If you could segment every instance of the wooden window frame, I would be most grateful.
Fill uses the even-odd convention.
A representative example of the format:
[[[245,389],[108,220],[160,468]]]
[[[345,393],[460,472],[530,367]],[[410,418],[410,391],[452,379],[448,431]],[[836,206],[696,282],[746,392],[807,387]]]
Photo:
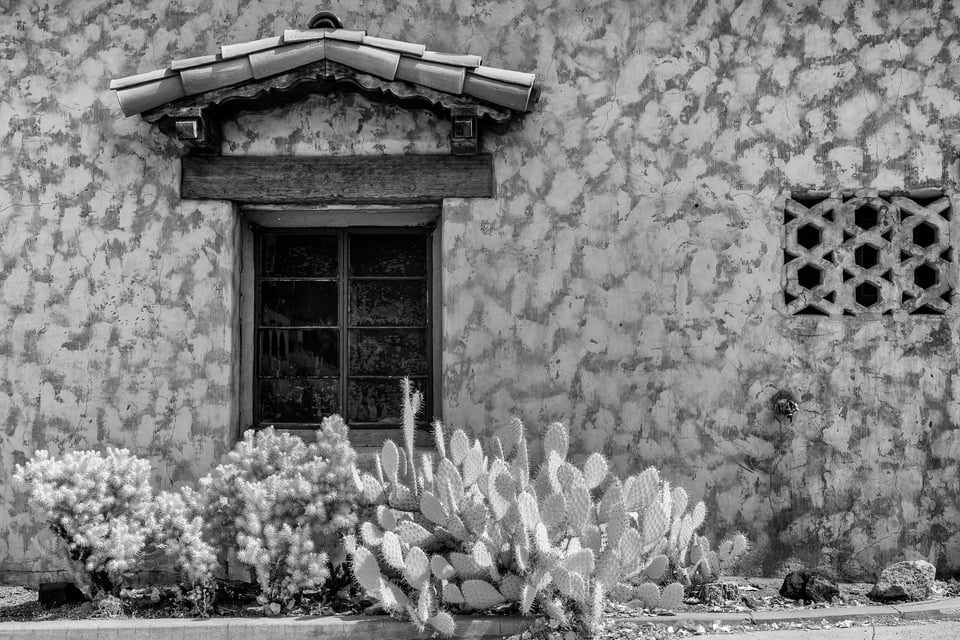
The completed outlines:
[[[429,313],[428,318],[428,352],[432,400],[432,416],[424,416],[428,423],[434,418],[442,419],[441,373],[442,369],[442,273],[440,262],[442,241],[439,203],[418,205],[337,205],[333,206],[275,205],[239,205],[240,225],[240,298],[239,321],[240,343],[239,372],[239,437],[250,428],[259,428],[255,422],[256,348],[256,318],[258,301],[256,294],[256,230],[326,229],[365,233],[373,233],[386,228],[401,230],[430,228],[428,260]],[[378,446],[386,439],[401,440],[400,430],[395,428],[378,429],[366,425],[350,432],[351,443],[358,448]],[[426,446],[430,440],[428,429],[417,429],[416,446]],[[282,430],[303,435],[314,430],[310,427],[283,426]],[[345,354],[341,353],[342,368]]]

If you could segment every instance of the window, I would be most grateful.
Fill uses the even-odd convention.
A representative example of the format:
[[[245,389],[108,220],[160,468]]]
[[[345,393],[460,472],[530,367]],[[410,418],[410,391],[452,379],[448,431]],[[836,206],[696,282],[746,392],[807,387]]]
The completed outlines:
[[[951,307],[956,277],[950,238],[951,199],[937,188],[910,193],[856,192],[843,193],[813,192],[791,195],[786,201],[783,216],[783,278],[785,307],[790,315],[857,316],[873,318],[885,315],[943,315]]]
[[[343,217],[325,212],[279,216],[285,227],[256,224],[277,219],[247,210],[250,227],[245,234],[245,263],[253,262],[252,286],[245,282],[244,338],[249,375],[246,426],[313,430],[325,416],[339,412],[348,422],[354,444],[374,444],[389,436],[384,430],[396,431],[401,422],[399,380],[406,375],[424,395],[424,406],[419,419],[425,427],[436,413],[433,406],[435,371],[434,264],[435,224],[426,223],[404,226],[299,226],[309,222],[392,221],[390,215],[372,218],[369,211]]]

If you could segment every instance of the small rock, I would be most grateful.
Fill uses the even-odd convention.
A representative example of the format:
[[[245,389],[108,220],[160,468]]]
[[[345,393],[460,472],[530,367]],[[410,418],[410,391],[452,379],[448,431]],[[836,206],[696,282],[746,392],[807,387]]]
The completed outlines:
[[[929,597],[935,580],[935,567],[930,563],[923,560],[913,560],[900,562],[890,565],[882,571],[879,579],[867,596],[872,599],[882,601],[913,600],[922,600]]]
[[[39,584],[38,597],[38,601],[41,606],[45,608],[49,608],[66,604],[83,602],[89,599],[71,582],[47,582]]]
[[[836,583],[815,572],[799,571],[793,571],[786,576],[779,592],[781,596],[788,599],[815,602],[828,602],[834,597],[839,596],[839,590]]]

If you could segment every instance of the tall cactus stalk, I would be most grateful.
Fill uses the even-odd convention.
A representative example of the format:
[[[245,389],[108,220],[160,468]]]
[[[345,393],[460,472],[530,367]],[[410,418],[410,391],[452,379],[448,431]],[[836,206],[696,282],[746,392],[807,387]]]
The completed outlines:
[[[621,482],[610,473],[608,462],[598,454],[592,454],[580,468],[568,462],[569,432],[560,422],[550,425],[543,437],[545,460],[532,477],[523,423],[514,418],[505,456],[502,442],[492,441],[492,455],[460,429],[451,432],[447,441],[442,423],[434,422],[435,454],[415,465],[414,422],[421,399],[406,379],[402,384],[404,453],[388,440],[380,451],[381,476],[362,474],[363,498],[376,509],[377,519],[361,524],[358,536],[347,539],[355,577],[366,593],[392,612],[407,616],[419,629],[428,628],[448,637],[455,630],[451,612],[485,610],[509,602],[518,603],[523,614],[542,613],[561,622],[577,625],[585,636],[601,629],[603,604],[609,594],[626,594],[649,605],[675,609],[684,593],[679,583],[657,586],[668,570],[670,547],[695,538],[693,532],[702,522],[702,504],[686,515],[686,494],[665,484],[653,468]],[[401,460],[405,460],[407,473],[401,473]]]

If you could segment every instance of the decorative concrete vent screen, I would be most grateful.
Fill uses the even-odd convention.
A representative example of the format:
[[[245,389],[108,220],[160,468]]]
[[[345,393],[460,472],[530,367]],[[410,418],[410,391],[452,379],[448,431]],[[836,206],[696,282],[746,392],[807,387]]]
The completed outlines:
[[[950,306],[956,279],[950,234],[951,200],[939,190],[929,190],[908,193],[820,192],[794,193],[786,199],[783,222],[783,279],[786,308],[791,315],[866,316],[919,314],[942,315]]]

